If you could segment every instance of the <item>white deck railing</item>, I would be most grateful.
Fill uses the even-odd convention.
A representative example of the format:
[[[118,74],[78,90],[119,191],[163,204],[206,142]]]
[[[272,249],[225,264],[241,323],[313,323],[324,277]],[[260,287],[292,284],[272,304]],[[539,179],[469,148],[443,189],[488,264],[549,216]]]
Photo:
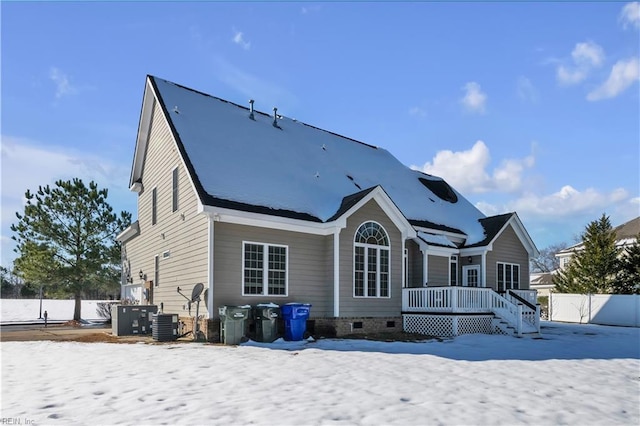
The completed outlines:
[[[516,294],[527,301],[533,305],[537,305],[537,290],[520,290],[512,289],[510,291]]]
[[[403,312],[462,313],[492,313],[506,321],[515,328],[517,334],[520,335],[524,332],[539,332],[539,308],[533,311],[525,305],[513,302],[489,288],[453,287],[429,287],[425,288],[403,288],[402,307]]]

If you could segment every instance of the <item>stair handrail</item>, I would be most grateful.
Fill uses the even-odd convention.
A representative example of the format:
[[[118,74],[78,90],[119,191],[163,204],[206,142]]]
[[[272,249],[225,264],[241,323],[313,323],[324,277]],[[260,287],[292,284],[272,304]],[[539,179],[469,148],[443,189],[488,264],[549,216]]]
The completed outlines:
[[[518,336],[522,335],[522,331],[523,327],[522,322],[522,307],[516,305],[493,290],[490,294],[493,313],[506,321],[515,327]]]
[[[538,333],[540,332],[540,304],[534,305],[514,292],[510,289],[506,292],[511,297],[515,299],[523,305],[527,307],[534,312],[534,322],[529,324],[535,327]]]

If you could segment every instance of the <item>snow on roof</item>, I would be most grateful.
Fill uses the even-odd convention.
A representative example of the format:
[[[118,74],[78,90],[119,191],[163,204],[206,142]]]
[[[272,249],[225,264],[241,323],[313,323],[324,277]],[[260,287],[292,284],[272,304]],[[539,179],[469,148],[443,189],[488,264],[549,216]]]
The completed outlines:
[[[428,233],[422,232],[421,231],[417,233],[419,238],[423,239],[426,243],[433,244],[448,247],[456,248],[457,246],[449,240],[449,239],[442,235],[436,235]]]
[[[442,179],[409,169],[386,150],[366,144],[281,116],[277,120],[278,128],[273,125],[274,117],[256,111],[252,121],[247,108],[184,87],[155,77],[150,77],[161,102],[205,192],[214,198],[307,214],[324,222],[331,218],[339,209],[344,198],[359,191],[380,185],[409,221],[425,221],[459,230],[467,235],[467,245],[484,239],[484,231],[478,220],[486,217],[454,189],[458,201],[452,203],[437,196],[420,179],[438,181]]]

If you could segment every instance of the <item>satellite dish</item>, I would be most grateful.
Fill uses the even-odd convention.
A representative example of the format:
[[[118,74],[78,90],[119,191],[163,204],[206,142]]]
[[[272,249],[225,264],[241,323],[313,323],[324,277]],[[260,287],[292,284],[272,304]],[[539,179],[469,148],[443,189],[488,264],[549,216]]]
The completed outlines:
[[[200,300],[199,298],[202,293],[204,289],[204,287],[203,283],[197,283],[194,287],[192,293],[191,301],[195,302]]]

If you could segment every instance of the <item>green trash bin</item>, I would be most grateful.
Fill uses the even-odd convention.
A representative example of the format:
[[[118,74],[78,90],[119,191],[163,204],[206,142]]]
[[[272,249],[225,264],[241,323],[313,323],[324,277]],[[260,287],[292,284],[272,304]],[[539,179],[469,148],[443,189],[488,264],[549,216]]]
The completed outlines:
[[[256,330],[256,340],[260,342],[265,342],[270,343],[276,340],[278,336],[278,331],[277,322],[280,315],[280,309],[278,305],[271,303],[267,304],[259,304],[253,308],[253,318],[255,322]]]
[[[225,306],[227,305],[219,307],[220,323],[220,339],[222,343],[229,345],[236,345],[240,343],[245,335],[245,321],[249,316],[251,307],[249,305],[241,306]]]

